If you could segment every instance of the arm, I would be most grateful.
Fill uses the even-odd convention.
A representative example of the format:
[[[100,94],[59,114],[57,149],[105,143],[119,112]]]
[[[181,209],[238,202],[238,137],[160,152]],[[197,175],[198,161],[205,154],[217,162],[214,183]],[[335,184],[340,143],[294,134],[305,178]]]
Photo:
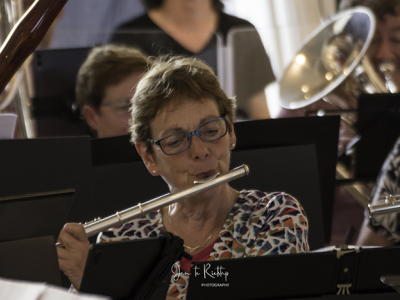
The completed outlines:
[[[380,235],[379,235],[367,227],[369,220],[365,219],[367,220],[364,220],[363,225],[360,231],[356,244],[362,246],[368,246],[366,245],[375,246],[383,246],[385,247],[394,245],[394,242],[390,241],[384,237]]]
[[[387,214],[379,215],[370,220],[366,215],[357,243],[357,244],[364,245],[374,245],[389,246],[396,242],[400,241],[400,214],[396,213],[389,213]],[[400,139],[398,139],[393,149],[387,158],[382,168],[375,186],[371,197],[372,199],[371,204],[374,205],[385,200],[385,197],[390,194],[395,195],[400,193],[399,185],[400,175],[399,177],[400,167]]]
[[[82,225],[74,223],[68,223],[61,231],[58,240],[58,242],[62,243],[66,248],[57,248],[57,252],[59,265],[60,268],[69,279],[77,291],[79,290],[86,262],[86,259],[89,251],[90,245],[85,231]]]

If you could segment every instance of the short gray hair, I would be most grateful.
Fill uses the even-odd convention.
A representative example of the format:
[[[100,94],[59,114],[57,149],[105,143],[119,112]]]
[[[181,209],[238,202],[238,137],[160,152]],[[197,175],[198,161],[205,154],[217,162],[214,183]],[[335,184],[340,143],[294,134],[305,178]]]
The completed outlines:
[[[235,98],[228,98],[221,88],[217,78],[211,68],[202,61],[196,58],[168,55],[161,56],[153,60],[151,68],[141,80],[138,85],[134,96],[132,100],[131,111],[132,117],[130,121],[131,142],[136,143],[142,141],[146,141],[151,138],[150,133],[150,122],[162,109],[171,103],[178,102],[185,98],[196,100],[200,100],[206,98],[212,99],[216,101],[220,115],[228,117],[229,131],[233,129],[234,115],[236,107],[236,102]],[[151,151],[148,143],[147,151]]]

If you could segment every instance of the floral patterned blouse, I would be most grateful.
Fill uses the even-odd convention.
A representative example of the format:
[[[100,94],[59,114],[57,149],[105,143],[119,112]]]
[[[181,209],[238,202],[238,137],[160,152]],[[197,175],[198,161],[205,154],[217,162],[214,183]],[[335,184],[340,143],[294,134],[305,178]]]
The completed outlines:
[[[279,192],[268,194],[254,190],[242,190],[236,202],[228,216],[207,260],[211,261],[215,260],[240,258],[274,254],[284,254],[304,252],[308,251],[308,222],[305,212],[297,200],[287,194]],[[133,221],[101,233],[98,238],[98,242],[120,241],[150,237],[158,237],[164,228],[160,210]],[[178,279],[172,273],[168,296],[176,297],[180,299],[185,299],[189,281],[189,276],[183,275]]]

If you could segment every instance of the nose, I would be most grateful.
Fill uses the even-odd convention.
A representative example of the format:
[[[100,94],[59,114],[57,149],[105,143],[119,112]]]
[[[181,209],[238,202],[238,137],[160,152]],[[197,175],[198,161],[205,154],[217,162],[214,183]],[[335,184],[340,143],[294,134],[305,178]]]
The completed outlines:
[[[201,140],[197,135],[193,135],[191,140],[191,144],[189,148],[189,150],[191,154],[192,157],[196,159],[203,160],[210,155],[207,145],[208,143]]]

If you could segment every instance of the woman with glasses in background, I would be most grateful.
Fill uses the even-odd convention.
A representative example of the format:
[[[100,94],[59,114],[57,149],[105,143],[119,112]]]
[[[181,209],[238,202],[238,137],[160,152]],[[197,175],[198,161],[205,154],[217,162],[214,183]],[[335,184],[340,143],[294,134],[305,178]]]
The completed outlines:
[[[130,122],[131,139],[150,174],[154,176],[161,176],[168,185],[172,193],[192,187],[195,181],[202,180],[218,173],[224,174],[229,171],[230,153],[235,147],[236,139],[233,123],[235,99],[229,99],[222,90],[212,70],[197,58],[167,57],[159,57],[139,83],[131,104],[132,118]],[[127,240],[159,236],[162,231],[170,231],[184,240],[184,248],[193,257],[193,261],[201,261],[240,258],[273,254],[300,253],[308,250],[308,222],[304,211],[298,201],[289,195],[281,192],[267,193],[255,190],[236,191],[226,183],[153,212],[117,228],[112,228],[100,234],[99,241],[104,242]],[[60,234],[59,241],[65,245],[65,249],[58,249],[60,267],[69,278],[75,287],[79,288],[89,247],[85,232],[80,224],[67,224]],[[183,275],[174,281],[174,273],[190,273],[190,261],[183,258],[171,273],[171,282],[167,296],[184,299],[188,285],[188,275]]]
[[[77,74],[76,92],[77,102],[84,117],[88,125],[97,137],[108,137],[128,134],[129,130],[129,126],[128,122],[130,117],[129,108],[129,102],[133,95],[139,79],[145,71],[147,64],[147,59],[138,49],[112,45],[108,45],[93,48]]]

